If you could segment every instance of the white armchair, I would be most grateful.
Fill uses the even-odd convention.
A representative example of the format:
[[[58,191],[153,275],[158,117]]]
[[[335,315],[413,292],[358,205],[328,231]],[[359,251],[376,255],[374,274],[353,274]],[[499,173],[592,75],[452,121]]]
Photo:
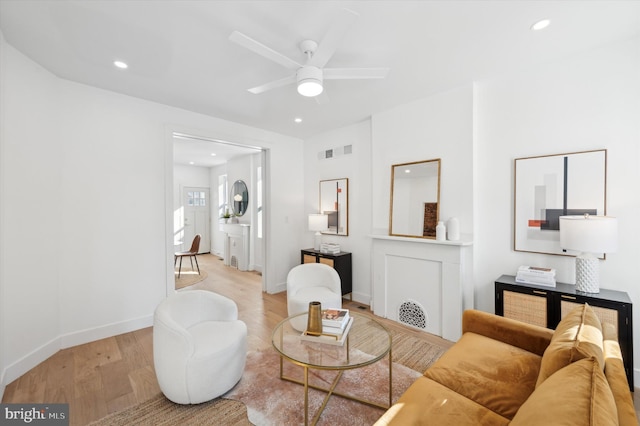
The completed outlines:
[[[163,301],[156,309],[154,317],[153,338],[154,365],[160,388],[168,399],[178,404],[196,404],[211,400],[230,390],[240,379],[244,370],[247,352],[247,328],[244,322],[238,320],[237,306],[232,300],[213,292],[202,290],[190,290],[175,293]]]
[[[322,309],[333,308],[342,308],[342,302],[341,281],[339,276],[335,269],[327,265],[320,263],[306,263],[294,267],[289,273],[287,279],[287,304],[289,316],[305,312],[308,312],[309,301],[318,301],[322,304]],[[304,315],[291,321],[292,327],[299,331],[305,331],[307,323],[307,316]]]

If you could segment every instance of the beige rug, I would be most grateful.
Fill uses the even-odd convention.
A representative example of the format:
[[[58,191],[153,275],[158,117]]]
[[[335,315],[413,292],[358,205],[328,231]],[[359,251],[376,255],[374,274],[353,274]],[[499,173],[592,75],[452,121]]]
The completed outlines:
[[[92,426],[174,426],[178,425],[201,426],[217,425],[226,426],[248,426],[252,424],[247,417],[247,409],[242,402],[219,398],[209,402],[197,405],[181,405],[173,403],[160,394],[150,400],[116,413],[110,415],[89,424]]]
[[[304,395],[302,385],[279,380],[279,357],[273,348],[255,351],[248,354],[246,367],[241,380],[230,392],[211,402],[192,406],[173,404],[162,395],[94,422],[91,426],[158,425],[246,425],[252,423],[259,426],[302,424],[304,416]],[[446,348],[431,344],[405,333],[393,330],[393,402],[399,397],[418,376],[445,352]],[[360,369],[346,371],[341,379],[339,388],[364,398],[386,404],[388,396],[388,364],[386,358],[377,363]],[[371,425],[383,414],[383,410],[338,397],[333,395],[319,420],[318,425],[342,424],[359,425]],[[329,383],[335,372],[310,370],[311,383]],[[324,393],[310,389],[310,417],[312,417],[324,398]],[[285,361],[285,375],[302,378],[302,368]]]
[[[193,285],[202,281],[208,277],[207,272],[201,269],[199,275],[197,270],[192,272],[189,267],[186,271],[183,264],[183,268],[180,275],[180,278],[178,278],[178,273],[176,268],[175,275],[175,288],[178,289],[184,288]]]

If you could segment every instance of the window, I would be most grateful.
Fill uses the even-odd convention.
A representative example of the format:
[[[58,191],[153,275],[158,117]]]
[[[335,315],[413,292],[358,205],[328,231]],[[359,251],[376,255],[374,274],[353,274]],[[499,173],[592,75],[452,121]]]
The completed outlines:
[[[188,206],[195,207],[206,207],[206,199],[205,192],[201,191],[188,191],[187,196],[187,200]]]
[[[228,211],[227,197],[228,191],[227,174],[218,176],[218,217],[223,217],[226,212]]]
[[[262,204],[263,202],[262,193],[263,189],[262,185],[263,183],[262,174],[262,166],[258,166],[256,171],[257,179],[256,191],[257,221],[257,238],[262,238],[263,214],[263,208]]]

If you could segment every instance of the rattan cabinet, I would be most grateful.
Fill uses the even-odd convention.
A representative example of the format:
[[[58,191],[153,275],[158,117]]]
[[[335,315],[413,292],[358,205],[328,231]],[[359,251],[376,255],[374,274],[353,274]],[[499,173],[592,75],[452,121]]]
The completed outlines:
[[[616,327],[628,381],[633,392],[633,350],[632,317],[632,303],[627,293],[618,291],[603,289],[597,294],[576,292],[574,284],[556,283],[556,287],[548,287],[517,283],[514,276],[508,275],[503,275],[495,281],[495,313],[502,316],[545,327],[555,329],[561,318],[578,305],[588,303],[602,322],[609,322]]]
[[[352,299],[352,257],[350,252],[342,252],[335,254],[323,253],[313,249],[303,249],[301,252],[301,263],[322,263],[332,267],[338,272],[341,282],[342,295],[344,296],[348,294],[351,301]]]

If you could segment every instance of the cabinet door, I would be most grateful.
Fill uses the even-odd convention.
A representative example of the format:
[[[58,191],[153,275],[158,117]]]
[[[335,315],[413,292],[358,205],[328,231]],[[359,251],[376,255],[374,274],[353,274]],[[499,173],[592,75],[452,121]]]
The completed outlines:
[[[305,254],[303,254],[303,263],[317,263],[316,260],[316,256]]]
[[[319,257],[319,263],[325,264],[333,268],[334,268],[334,263],[335,263],[334,259],[331,259],[323,257]]]
[[[612,309],[596,306],[589,304],[590,307],[602,323],[607,322],[615,326],[616,331],[618,335],[620,335],[619,326],[618,310]],[[565,300],[563,295],[560,305],[561,319],[567,314],[577,307],[583,305],[583,303]]]
[[[547,327],[548,321],[548,308],[547,293],[543,291],[534,291],[533,294],[528,294],[504,290],[503,293],[503,316],[509,318],[521,321],[527,323],[544,327]]]

